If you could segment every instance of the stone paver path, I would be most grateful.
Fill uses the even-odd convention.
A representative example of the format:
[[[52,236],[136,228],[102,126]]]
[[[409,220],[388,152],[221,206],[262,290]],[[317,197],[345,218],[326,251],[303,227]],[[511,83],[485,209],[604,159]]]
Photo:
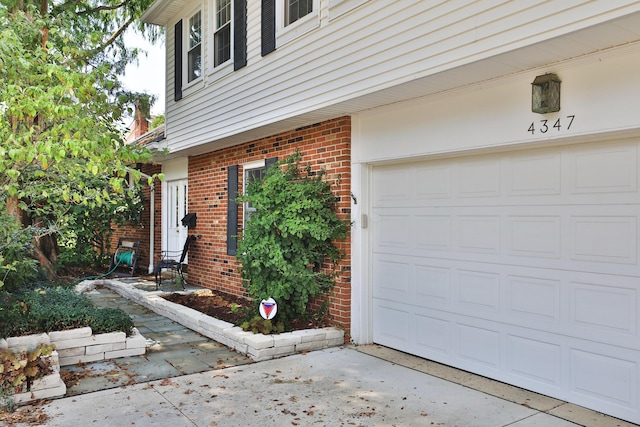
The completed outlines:
[[[80,394],[138,383],[146,382],[252,363],[251,359],[230,349],[156,313],[130,301],[105,287],[100,287],[86,295],[99,307],[120,308],[131,316],[135,325],[148,342],[146,355],[115,359],[108,361],[62,367],[62,374],[77,377],[77,384],[68,386],[67,396]]]

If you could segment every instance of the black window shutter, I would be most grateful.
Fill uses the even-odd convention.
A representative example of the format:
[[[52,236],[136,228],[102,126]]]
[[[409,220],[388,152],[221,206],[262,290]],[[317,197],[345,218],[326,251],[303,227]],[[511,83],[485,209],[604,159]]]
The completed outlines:
[[[273,165],[277,163],[278,159],[277,157],[272,157],[274,158],[269,158],[265,159],[265,168],[268,169]]]
[[[183,35],[182,28],[182,19],[175,24],[174,32],[175,42],[174,50],[175,48],[174,69],[174,101],[179,101],[182,97],[182,59],[183,54],[182,35]]]
[[[236,200],[238,196],[238,165],[228,166],[228,195],[227,218],[227,255],[236,255],[237,245],[238,221],[238,205]]]
[[[234,5],[234,70],[237,70],[247,65],[247,5],[246,0],[235,0]]]
[[[263,57],[276,49],[276,13],[275,0],[262,0],[262,25],[261,29],[262,41],[262,48],[261,53]]]

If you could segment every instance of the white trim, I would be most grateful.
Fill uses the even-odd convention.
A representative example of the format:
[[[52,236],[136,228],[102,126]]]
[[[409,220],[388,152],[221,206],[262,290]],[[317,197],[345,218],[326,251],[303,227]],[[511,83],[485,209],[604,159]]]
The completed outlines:
[[[353,223],[351,231],[351,338],[354,344],[369,344],[373,342],[372,304],[373,300],[372,292],[371,271],[372,262],[370,246],[371,210],[369,193],[370,189],[371,165],[351,164],[351,185],[352,191],[351,210]]]
[[[206,70],[208,76],[214,76],[214,80],[220,78],[232,72],[233,72],[235,33],[234,29],[235,17],[235,0],[231,0],[230,35],[230,57],[231,58],[215,67],[215,43],[216,21],[216,12],[217,0],[210,0],[209,6],[209,10],[207,14],[210,25],[207,26],[208,30],[206,39],[207,43],[207,52],[208,58]],[[210,84],[213,80],[209,79],[206,83]]]
[[[246,194],[246,188],[247,184],[246,173],[251,170],[260,169],[266,168],[266,163],[264,159],[256,161],[249,162],[242,165],[242,195]],[[242,205],[242,218],[243,224],[242,222],[243,229],[247,219],[246,215],[248,211],[247,206],[249,202],[244,202]]]
[[[264,159],[260,160],[245,163],[241,165],[243,170],[248,169],[253,169],[261,167],[264,167],[266,164]]]
[[[164,175],[164,179],[161,183],[161,193],[162,197],[161,204],[161,250],[163,251],[167,249],[169,216],[168,211],[169,202],[168,197],[168,183],[171,182],[181,180],[188,180],[188,157],[179,157],[181,158],[172,159],[164,162],[162,166],[162,171]]]
[[[182,38],[183,42],[183,56],[182,60],[183,72],[183,89],[187,86],[191,85],[195,82],[202,80],[204,72],[205,46],[205,40],[206,30],[203,8],[201,7],[197,7],[191,12],[186,15],[185,20],[186,25],[183,25],[183,34]],[[189,54],[191,49],[190,44],[190,21],[198,12],[200,15],[200,35],[201,39],[199,44],[200,46],[200,75],[192,80],[189,80]]]

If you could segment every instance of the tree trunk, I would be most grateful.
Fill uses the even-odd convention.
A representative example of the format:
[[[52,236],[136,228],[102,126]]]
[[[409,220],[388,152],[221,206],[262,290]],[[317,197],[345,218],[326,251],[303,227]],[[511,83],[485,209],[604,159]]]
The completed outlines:
[[[57,280],[57,275],[55,269],[59,252],[59,248],[57,243],[57,239],[55,233],[50,233],[41,235],[35,237],[33,243],[33,248],[32,252],[35,259],[39,261],[40,266],[45,273],[48,280],[53,281]],[[36,221],[36,225],[41,225],[40,221]]]
[[[56,236],[53,233],[40,236],[36,236],[33,240],[32,256],[39,262],[40,266],[45,273],[48,280],[53,281],[57,280],[57,275],[55,269],[58,253],[59,253]],[[30,220],[19,207],[19,201],[17,197],[11,197],[6,200],[7,211],[10,216],[14,216],[26,229],[30,224]]]
[[[42,241],[44,236],[40,238],[34,240],[34,247],[32,253],[35,259],[39,262],[40,266],[45,273],[48,280],[52,282],[57,279],[57,275],[54,267],[55,263],[48,257],[45,254],[38,246],[38,243]]]

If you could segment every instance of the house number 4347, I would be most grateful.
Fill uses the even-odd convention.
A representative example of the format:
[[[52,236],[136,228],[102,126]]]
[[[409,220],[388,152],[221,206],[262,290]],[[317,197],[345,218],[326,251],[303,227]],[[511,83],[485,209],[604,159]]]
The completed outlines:
[[[528,129],[528,130],[532,135],[536,133],[536,131],[544,134],[548,132],[553,131],[569,130],[571,127],[575,118],[575,115],[569,115],[564,118],[558,118],[555,122],[545,119],[541,120],[538,122],[532,122]]]

